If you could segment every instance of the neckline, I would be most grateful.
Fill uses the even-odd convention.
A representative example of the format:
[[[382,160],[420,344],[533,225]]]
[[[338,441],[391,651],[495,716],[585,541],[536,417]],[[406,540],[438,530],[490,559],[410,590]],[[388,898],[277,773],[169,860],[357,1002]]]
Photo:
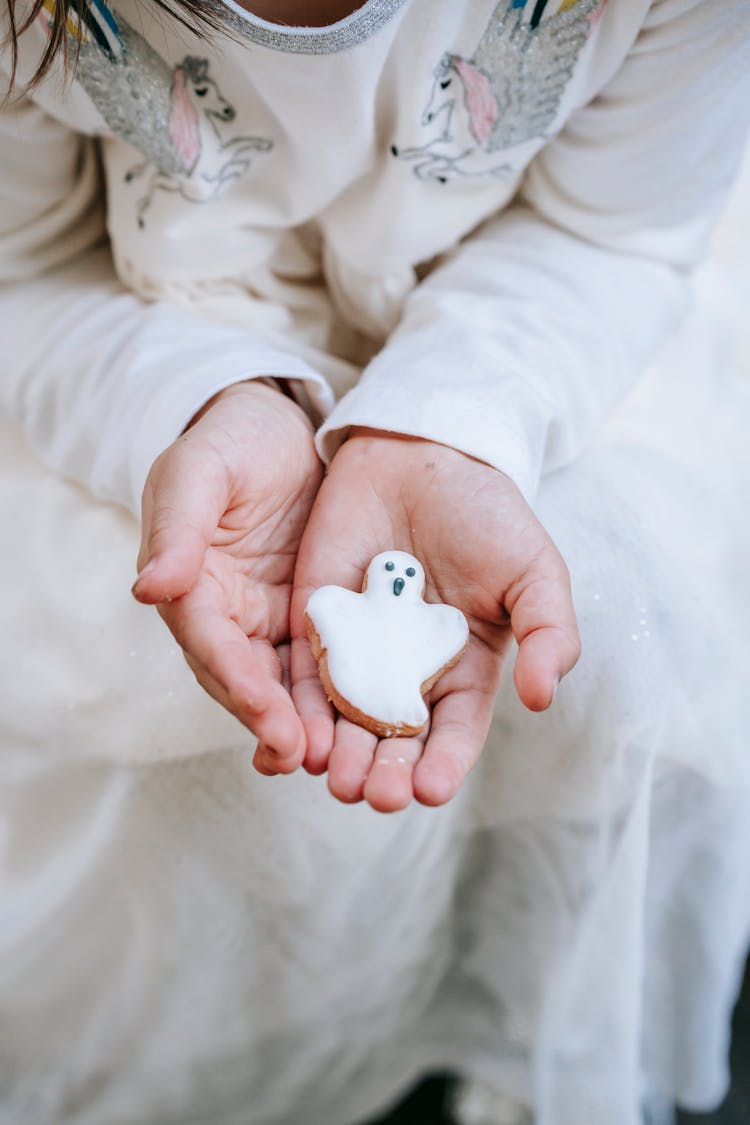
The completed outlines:
[[[339,21],[319,27],[292,26],[270,22],[244,9],[234,0],[207,0],[211,7],[229,23],[230,27],[244,38],[271,49],[297,54],[327,54],[351,48],[374,34],[402,7],[406,0],[366,0],[363,5]]]

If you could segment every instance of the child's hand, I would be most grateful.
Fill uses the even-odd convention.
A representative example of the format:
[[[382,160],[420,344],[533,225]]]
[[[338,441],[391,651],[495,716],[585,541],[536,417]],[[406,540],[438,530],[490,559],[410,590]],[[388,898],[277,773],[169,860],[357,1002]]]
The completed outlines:
[[[327,768],[331,792],[343,801],[367,800],[376,810],[389,811],[406,806],[414,796],[427,805],[439,805],[453,797],[480,755],[489,727],[503,659],[513,633],[519,645],[513,678],[521,701],[532,710],[544,710],[551,703],[558,680],[577,662],[580,647],[567,570],[557,550],[509,477],[442,444],[357,429],[336,455],[313,510],[299,552],[292,609],[292,693],[307,733],[306,769],[319,774]],[[422,737],[382,740],[340,717],[335,721],[319,680],[305,630],[304,611],[309,595],[322,584],[337,584],[359,591],[363,574],[373,555],[390,548],[407,551],[421,560],[427,576],[427,601],[444,601],[464,611],[472,636],[461,660],[438,681],[428,698],[432,711],[429,729]]]
[[[255,381],[231,386],[217,396],[198,416],[193,425],[157,459],[147,479],[143,499],[142,542],[138,560],[139,576],[132,591],[139,601],[155,605],[182,649],[190,667],[205,690],[264,741],[263,761],[273,763],[274,772],[290,772],[300,764],[305,748],[304,730],[282,681],[281,660],[274,647],[288,639],[291,587],[298,545],[323,472],[314,449],[310,424],[299,407],[277,390]]]

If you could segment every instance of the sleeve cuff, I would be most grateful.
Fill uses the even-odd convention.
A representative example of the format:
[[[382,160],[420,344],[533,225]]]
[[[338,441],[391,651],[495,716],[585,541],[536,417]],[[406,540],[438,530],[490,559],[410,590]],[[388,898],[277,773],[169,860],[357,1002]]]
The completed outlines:
[[[129,460],[129,507],[139,516],[143,488],[153,462],[183,431],[194,416],[209,399],[220,391],[233,384],[259,378],[273,378],[287,381],[293,398],[312,416],[313,424],[331,407],[332,395],[325,379],[301,359],[271,351],[254,356],[251,364],[243,357],[222,355],[212,362],[162,387],[150,400],[135,434]]]
[[[452,330],[432,325],[428,329],[398,333],[370,365],[358,385],[342,398],[315,436],[320,458],[329,463],[352,426],[360,426],[432,440],[485,462],[511,478],[527,500],[532,501],[538,486],[549,427],[555,407],[516,373],[507,369],[507,355],[479,332],[469,333],[462,327]]]

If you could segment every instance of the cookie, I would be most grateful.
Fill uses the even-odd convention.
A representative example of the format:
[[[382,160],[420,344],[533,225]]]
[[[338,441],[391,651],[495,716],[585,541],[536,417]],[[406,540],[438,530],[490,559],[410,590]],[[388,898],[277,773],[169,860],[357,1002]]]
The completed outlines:
[[[361,594],[339,586],[322,586],[310,598],[306,607],[306,620],[313,653],[318,661],[321,681],[328,697],[342,715],[380,737],[413,736],[423,730],[429,716],[423,697],[445,671],[457,663],[469,640],[467,620],[459,610],[443,604],[430,604],[423,601],[425,577],[422,565],[408,553],[392,550],[377,555],[371,562],[366,573]]]

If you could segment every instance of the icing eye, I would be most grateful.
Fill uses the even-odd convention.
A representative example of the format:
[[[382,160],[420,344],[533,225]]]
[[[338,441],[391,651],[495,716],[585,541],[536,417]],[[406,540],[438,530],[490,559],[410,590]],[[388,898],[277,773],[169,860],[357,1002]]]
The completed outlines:
[[[408,567],[405,572],[405,573],[409,578],[414,577],[416,573],[415,568],[411,567]]]
[[[396,565],[392,562],[390,561],[385,564],[385,570],[390,572],[394,570],[395,566]]]
[[[441,89],[446,89],[449,85],[450,87],[452,79],[451,81],[450,77],[449,79],[441,81],[440,84]]]

